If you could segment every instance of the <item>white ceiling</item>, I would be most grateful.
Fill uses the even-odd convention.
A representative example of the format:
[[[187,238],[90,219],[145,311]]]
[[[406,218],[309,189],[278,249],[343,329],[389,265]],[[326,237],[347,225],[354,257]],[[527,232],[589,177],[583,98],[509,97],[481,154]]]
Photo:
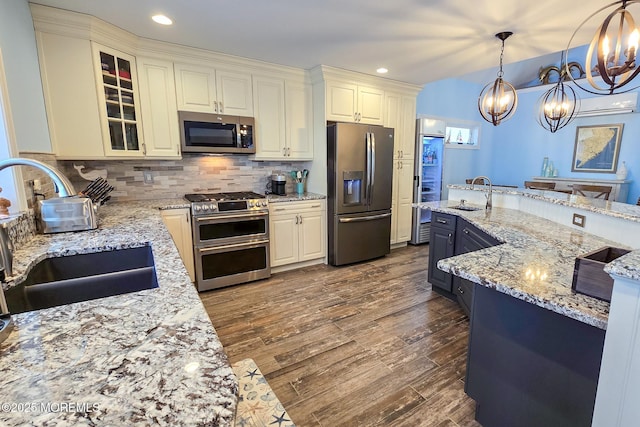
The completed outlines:
[[[404,0],[381,1],[359,0],[79,0],[33,0],[38,3],[93,15],[140,36],[281,64],[308,69],[321,64],[372,74],[381,65],[389,69],[388,78],[419,84],[488,69],[487,73],[476,74],[474,80],[494,79],[498,64],[500,43],[494,36],[499,31],[513,31],[514,35],[506,41],[504,62],[510,63],[536,57],[565,49],[573,32],[588,15],[604,5],[602,0],[583,0],[576,2],[549,0]],[[548,58],[543,63],[505,69],[505,78],[515,84],[531,80],[541,65],[549,65]],[[162,12],[174,20],[174,26],[164,27],[152,22],[149,16]],[[597,23],[594,21],[572,46],[588,43]]]

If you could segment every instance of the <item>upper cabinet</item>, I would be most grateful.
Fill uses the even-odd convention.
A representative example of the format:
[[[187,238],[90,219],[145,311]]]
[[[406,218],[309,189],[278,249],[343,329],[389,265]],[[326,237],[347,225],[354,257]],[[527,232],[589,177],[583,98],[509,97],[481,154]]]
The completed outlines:
[[[413,159],[415,151],[415,133],[416,111],[416,97],[392,92],[386,92],[386,112],[384,125],[395,129],[394,148],[394,159],[400,160],[405,159]]]
[[[256,126],[257,130],[255,160],[311,160],[313,156],[313,124],[311,90],[311,86],[305,83],[273,77],[253,75],[253,86]]]
[[[177,105],[178,110],[250,117],[254,116],[252,84],[252,77],[250,73],[222,70],[204,66],[175,63]]]
[[[108,156],[121,156],[132,157],[144,155],[143,139],[140,130],[139,101],[135,60],[132,56],[93,42],[92,46],[98,86],[98,101],[102,125],[102,133],[104,145],[104,153]]]
[[[180,158],[180,142],[176,101],[173,62],[143,57],[138,57],[137,62],[140,96],[140,105],[143,133],[145,138],[144,153],[147,157]]]
[[[338,80],[327,80],[326,85],[326,118],[330,121],[354,122],[379,125],[383,125],[384,113],[384,91],[375,87]]]

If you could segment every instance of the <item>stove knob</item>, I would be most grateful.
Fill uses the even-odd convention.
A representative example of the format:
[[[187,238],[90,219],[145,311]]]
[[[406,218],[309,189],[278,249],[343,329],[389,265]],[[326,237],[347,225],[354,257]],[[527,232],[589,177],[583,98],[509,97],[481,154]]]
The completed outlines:
[[[213,204],[212,205],[211,203],[210,208],[212,211],[216,211],[217,209],[217,205]]]
[[[195,212],[197,212],[201,211],[201,207],[199,205],[195,205],[197,206],[193,206],[195,207],[193,208]]]
[[[268,205],[267,201],[262,201],[261,205],[264,207],[267,207]]]
[[[253,201],[249,201],[248,203],[248,207],[251,208],[253,208],[255,206]]]

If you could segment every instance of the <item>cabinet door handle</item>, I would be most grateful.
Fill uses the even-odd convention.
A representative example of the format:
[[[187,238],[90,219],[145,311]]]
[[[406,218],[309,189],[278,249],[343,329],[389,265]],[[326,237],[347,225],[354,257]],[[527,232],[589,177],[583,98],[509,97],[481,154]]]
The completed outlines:
[[[299,224],[302,224],[303,223],[303,219],[301,215],[300,218]]]
[[[466,228],[464,230],[463,228],[463,232],[466,234],[469,234],[469,230]]]
[[[460,294],[464,294],[464,290],[460,287],[457,288],[457,289]]]
[[[448,221],[447,220],[438,218],[436,221],[441,224],[448,224]]]
[[[143,153],[143,155],[146,155],[147,154],[146,149],[146,145],[144,142],[142,145]]]
[[[317,208],[321,207],[321,205],[312,205],[311,208]]]
[[[218,102],[216,101],[214,101],[214,112],[216,112],[217,114],[218,110]]]
[[[453,235],[454,234],[450,233],[448,235],[448,243],[451,244],[453,243],[452,239]]]
[[[223,113],[223,104],[221,100],[219,103],[219,112],[222,113]]]
[[[283,156],[286,156],[286,147],[283,147]]]
[[[287,147],[287,156],[290,156],[290,147]]]
[[[187,223],[190,223],[190,213],[188,212],[185,213],[185,218]]]
[[[177,154],[180,155],[180,147],[178,144],[176,148],[177,148]]]
[[[297,214],[296,217],[296,222],[295,223],[296,225],[299,224],[299,218]]]
[[[287,209],[284,208],[276,208],[275,211],[283,211]]]
[[[403,152],[404,151],[400,150],[400,158],[403,158]]]

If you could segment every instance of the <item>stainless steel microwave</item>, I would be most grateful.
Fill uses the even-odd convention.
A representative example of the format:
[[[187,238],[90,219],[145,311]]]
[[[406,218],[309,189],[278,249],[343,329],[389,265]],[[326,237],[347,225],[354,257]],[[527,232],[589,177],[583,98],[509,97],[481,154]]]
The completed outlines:
[[[255,127],[254,118],[204,113],[178,111],[180,126],[182,153],[237,153],[250,154],[255,153],[255,138],[254,133]]]

